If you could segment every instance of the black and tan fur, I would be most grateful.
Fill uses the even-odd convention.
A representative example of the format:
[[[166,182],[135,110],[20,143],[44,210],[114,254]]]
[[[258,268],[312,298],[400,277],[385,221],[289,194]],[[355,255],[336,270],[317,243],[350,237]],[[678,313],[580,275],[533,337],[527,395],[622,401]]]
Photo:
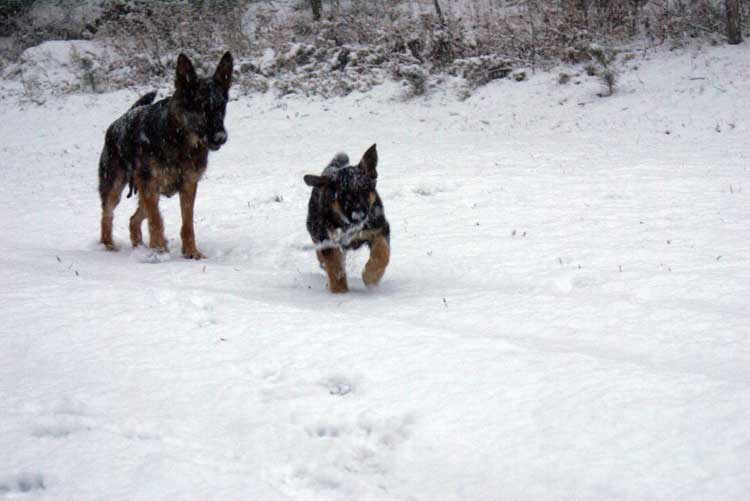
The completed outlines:
[[[193,216],[197,185],[207,167],[208,152],[218,150],[228,138],[223,124],[229,90],[232,81],[233,61],[231,54],[226,52],[212,77],[199,78],[189,58],[183,54],[178,55],[174,95],[153,104],[156,93],[150,93],[139,99],[127,113],[118,119],[108,128],[99,166],[99,190],[102,202],[101,242],[109,250],[115,249],[112,233],[113,212],[120,200],[125,184],[130,186],[129,198],[134,191],[138,196],[138,207],[130,219],[130,237],[133,247],[142,244],[141,226],[144,219],[148,219],[150,247],[158,251],[167,251],[162,218],[158,206],[160,195],[171,196],[179,192],[182,218],[182,253],[186,258],[199,259],[206,257],[196,248],[193,221]]]
[[[385,216],[382,201],[376,190],[378,155],[374,144],[367,151],[356,166],[349,165],[349,158],[344,154],[339,154],[333,159],[320,176],[310,175],[303,176],[305,183],[313,188],[308,207],[307,228],[316,247],[318,260],[327,273],[329,291],[336,293],[348,292],[348,287],[345,266],[345,252],[366,245],[371,249],[369,259],[361,276],[367,286],[377,285],[382,278],[390,258],[390,228]]]

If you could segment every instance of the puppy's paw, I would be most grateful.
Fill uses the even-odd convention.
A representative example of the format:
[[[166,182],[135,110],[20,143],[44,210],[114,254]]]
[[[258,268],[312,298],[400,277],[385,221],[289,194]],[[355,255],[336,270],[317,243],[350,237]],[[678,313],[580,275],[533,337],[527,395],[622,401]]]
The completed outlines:
[[[362,274],[363,281],[368,288],[376,287],[381,280],[385,272],[385,268],[366,267]]]
[[[329,288],[330,292],[336,294],[341,294],[346,293],[348,292],[348,288],[345,284],[344,286],[329,286]]]

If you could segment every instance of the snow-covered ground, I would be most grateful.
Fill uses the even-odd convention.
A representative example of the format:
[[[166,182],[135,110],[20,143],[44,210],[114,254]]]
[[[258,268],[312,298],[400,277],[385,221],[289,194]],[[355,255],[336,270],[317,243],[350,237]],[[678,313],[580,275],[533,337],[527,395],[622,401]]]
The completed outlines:
[[[744,499],[750,490],[750,121],[750,45],[647,55],[632,60],[615,97],[600,99],[595,81],[559,86],[556,73],[536,73],[527,82],[497,81],[461,103],[448,91],[403,103],[395,83],[335,101],[248,97],[229,103],[229,143],[212,157],[196,205],[196,242],[209,259],[197,262],[180,258],[178,200],[161,200],[172,255],[155,261],[147,250],[129,248],[126,224],[135,202],[124,198],[115,214],[115,235],[123,250],[109,254],[97,244],[100,211],[95,173],[106,127],[138,97],[136,92],[49,98],[44,106],[22,103],[8,82],[0,106],[0,317],[0,497],[75,499],[409,499],[416,500],[567,499]],[[301,176],[318,172],[339,149],[356,158],[375,141],[380,153],[379,188],[392,229],[392,261],[380,288],[367,291],[359,277],[366,253],[349,254],[350,294],[332,296],[311,249],[304,224],[309,191]]]

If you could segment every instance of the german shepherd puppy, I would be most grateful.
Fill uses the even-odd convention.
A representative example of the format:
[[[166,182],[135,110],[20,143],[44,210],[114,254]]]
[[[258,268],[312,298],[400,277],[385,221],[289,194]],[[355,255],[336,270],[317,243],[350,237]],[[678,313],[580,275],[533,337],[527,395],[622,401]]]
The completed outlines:
[[[356,166],[350,165],[348,155],[341,153],[335,156],[320,176],[312,175],[303,176],[305,183],[313,188],[308,207],[307,228],[316,248],[318,260],[327,273],[329,290],[334,293],[348,292],[345,268],[345,252],[351,249],[357,249],[365,244],[370,248],[370,256],[361,277],[367,286],[377,285],[383,276],[390,257],[390,228],[384,214],[384,207],[376,189],[378,159],[376,145],[372,145]]]
[[[233,59],[231,53],[225,52],[212,78],[199,78],[189,58],[181,53],[177,60],[174,95],[153,104],[156,93],[152,92],[139,99],[127,113],[116,120],[107,130],[99,165],[99,190],[102,202],[101,243],[109,250],[115,250],[112,234],[113,211],[119,202],[124,185],[129,184],[128,198],[135,192],[138,196],[138,208],[130,219],[130,239],[134,247],[142,244],[141,223],[147,217],[150,237],[150,247],[160,252],[167,251],[163,222],[158,206],[160,195],[171,196],[179,192],[182,218],[182,253],[185,258],[200,259],[205,257],[196,247],[194,234],[193,213],[197,184],[207,167],[208,152],[218,150],[228,139],[223,123],[232,79]]]

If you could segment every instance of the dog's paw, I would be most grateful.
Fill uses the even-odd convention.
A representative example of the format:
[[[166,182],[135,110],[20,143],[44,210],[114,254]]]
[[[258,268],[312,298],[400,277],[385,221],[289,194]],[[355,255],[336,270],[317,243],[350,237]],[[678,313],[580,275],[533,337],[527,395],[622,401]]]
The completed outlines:
[[[381,280],[384,274],[385,270],[383,269],[376,269],[366,268],[362,274],[362,278],[364,283],[368,288],[372,288],[377,286]]]
[[[157,235],[155,236],[151,236],[149,243],[149,247],[153,252],[158,253],[168,253],[169,251],[168,245],[166,240],[163,235],[161,236]]]
[[[204,254],[195,248],[191,249],[183,249],[183,256],[187,259],[192,259],[199,260],[207,258]]]
[[[348,291],[348,286],[345,284],[329,284],[329,288],[330,292],[336,294],[340,294],[347,293]]]

